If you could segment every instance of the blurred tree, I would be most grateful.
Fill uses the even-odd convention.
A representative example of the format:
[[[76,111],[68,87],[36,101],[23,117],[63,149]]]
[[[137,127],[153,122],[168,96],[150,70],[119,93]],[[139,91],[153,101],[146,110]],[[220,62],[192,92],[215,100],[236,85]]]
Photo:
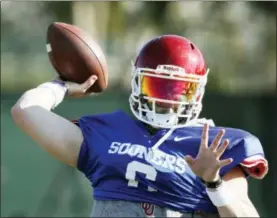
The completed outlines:
[[[125,16],[125,13],[122,6],[121,2],[113,1],[114,2],[110,2],[109,13],[109,19],[107,24],[109,28],[107,29],[108,33],[107,38],[107,52],[119,51],[118,46],[122,43],[123,43],[126,35],[127,30],[126,29],[126,22],[127,20]],[[117,43],[120,41],[121,43]]]
[[[72,10],[71,12],[73,2],[69,1],[46,1],[45,4],[45,10],[54,17],[55,17],[56,21],[59,22],[72,23]]]
[[[275,1],[251,1],[251,4],[258,9],[266,11],[264,12],[266,13],[270,13],[272,15],[276,16],[277,4],[277,2]]]
[[[166,15],[167,9],[170,3],[171,2],[165,1],[152,1],[154,2],[148,1],[150,2],[145,2],[145,6],[147,18],[148,18],[148,22],[158,33],[159,34],[165,29]]]

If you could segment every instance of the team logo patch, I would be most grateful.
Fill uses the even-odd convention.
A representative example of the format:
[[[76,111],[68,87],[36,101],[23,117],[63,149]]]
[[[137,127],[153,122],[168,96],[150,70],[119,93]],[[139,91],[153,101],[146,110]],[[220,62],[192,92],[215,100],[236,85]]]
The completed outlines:
[[[149,203],[141,203],[141,207],[143,210],[145,215],[149,217],[152,217],[154,214],[155,206],[153,204]]]

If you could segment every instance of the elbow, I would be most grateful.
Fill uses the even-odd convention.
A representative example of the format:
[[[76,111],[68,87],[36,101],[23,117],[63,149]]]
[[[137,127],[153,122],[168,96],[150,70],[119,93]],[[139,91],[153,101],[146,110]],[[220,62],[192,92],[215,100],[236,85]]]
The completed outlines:
[[[24,110],[16,103],[11,109],[11,115],[15,123],[18,124],[24,119]]]
[[[26,95],[31,91],[26,91],[28,92],[24,93],[22,97],[12,106],[11,111],[11,115],[15,123],[18,124],[22,122],[27,113],[28,103],[29,102],[27,98],[26,100]]]

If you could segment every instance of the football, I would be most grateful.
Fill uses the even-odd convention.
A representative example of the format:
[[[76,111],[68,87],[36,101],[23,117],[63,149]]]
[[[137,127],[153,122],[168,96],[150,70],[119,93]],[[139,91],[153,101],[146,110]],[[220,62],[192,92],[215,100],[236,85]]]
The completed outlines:
[[[93,92],[97,93],[101,92],[107,88],[108,82],[108,68],[106,58],[100,46],[94,41],[90,35],[81,29],[76,26],[64,23],[56,22],[51,24],[48,28],[47,33],[47,42],[46,47],[50,61],[55,69],[59,75],[63,80],[68,81],[79,83],[79,84],[84,82],[92,75],[96,75],[98,78],[94,85],[86,92]]]

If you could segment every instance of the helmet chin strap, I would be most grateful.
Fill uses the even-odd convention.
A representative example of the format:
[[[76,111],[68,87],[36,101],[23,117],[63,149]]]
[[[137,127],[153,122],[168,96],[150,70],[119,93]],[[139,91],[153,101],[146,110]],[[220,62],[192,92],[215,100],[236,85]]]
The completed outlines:
[[[162,135],[164,136],[160,138],[154,145],[151,149],[153,150],[153,151],[158,149],[161,144],[172,134],[175,129],[176,128],[172,128],[164,135]]]

